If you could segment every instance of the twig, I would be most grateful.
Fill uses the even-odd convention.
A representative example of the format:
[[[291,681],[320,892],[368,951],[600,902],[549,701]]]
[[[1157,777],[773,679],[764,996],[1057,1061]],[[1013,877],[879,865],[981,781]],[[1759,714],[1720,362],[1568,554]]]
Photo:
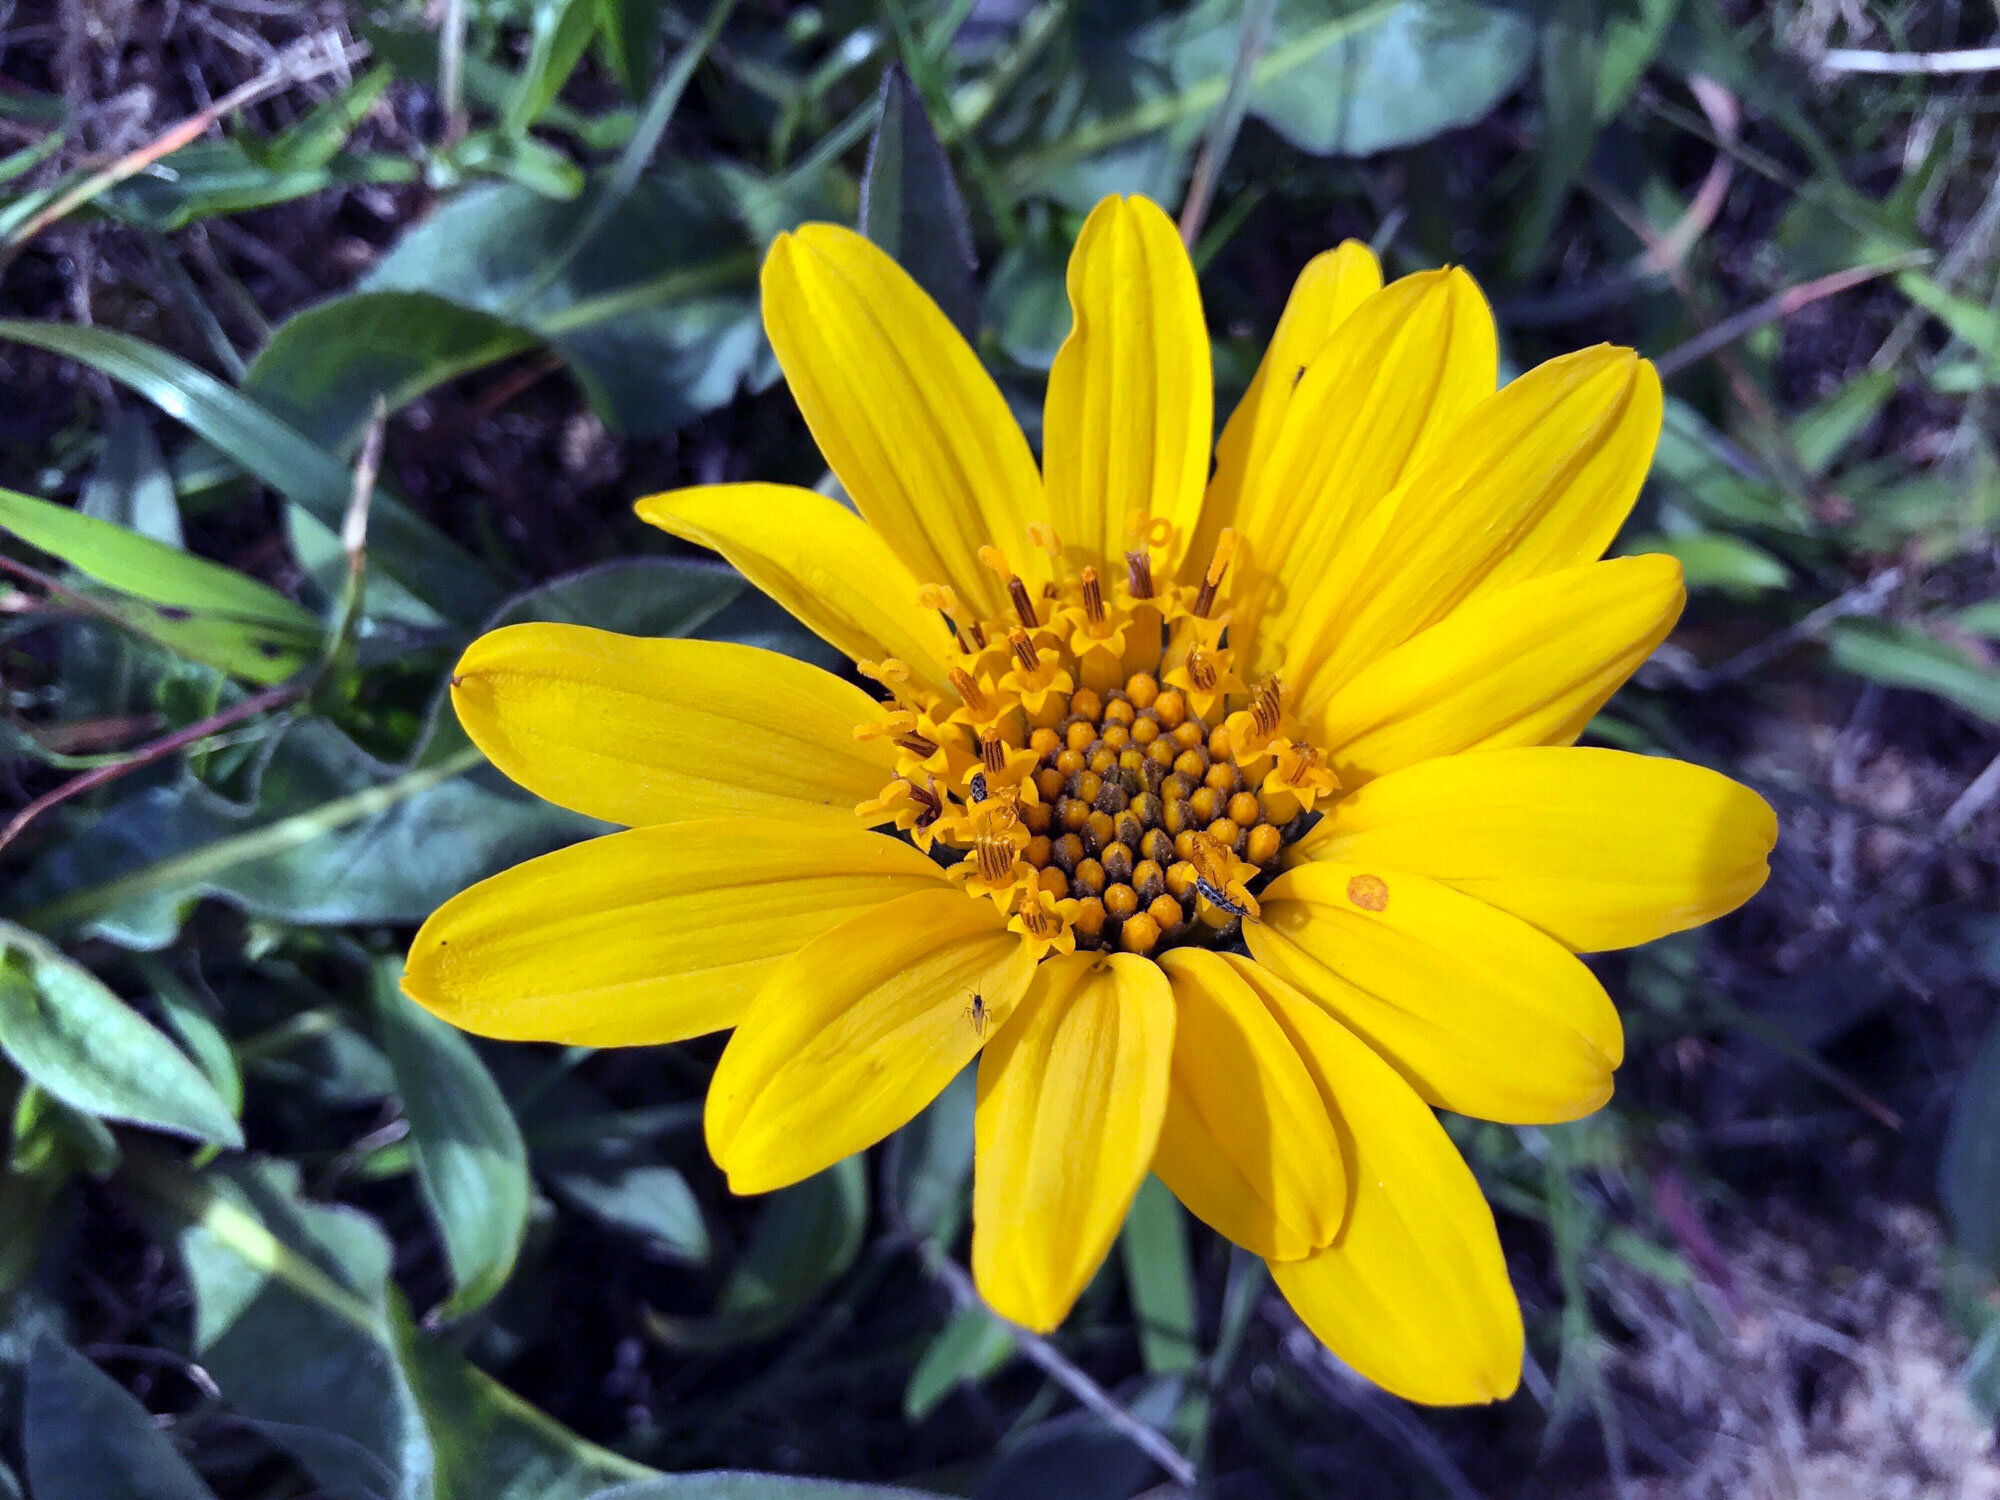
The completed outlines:
[[[1124,1408],[1095,1381],[1045,1339],[1012,1323],[1006,1324],[1025,1356],[1084,1406],[1146,1454],[1178,1484],[1191,1490],[1197,1482],[1197,1469],[1167,1438]],[[918,1249],[927,1270],[960,1308],[985,1306],[969,1276],[933,1242],[925,1240]]]
[[[2000,797],[2000,756],[1996,756],[1951,804],[1940,820],[1940,831],[1947,838],[1954,836],[1968,826],[1988,806]]]
[[[43,229],[167,155],[194,141],[222,118],[287,87],[345,69],[351,59],[345,47],[332,39],[332,32],[313,35],[285,49],[267,68],[207,107],[181,120],[151,141],[130,152],[70,188],[5,237],[6,259]],[[364,55],[358,45],[351,57]]]
[[[0,832],[0,849],[4,849],[36,818],[59,803],[106,784],[258,714],[296,700],[302,691],[296,683],[283,683],[264,689],[233,705],[154,742],[114,763],[85,772],[27,804]]]
[[[1438,1439],[1401,1404],[1380,1396],[1377,1391],[1329,1351],[1289,1314],[1281,1314],[1267,1305],[1266,1318],[1276,1326],[1290,1325],[1283,1337],[1283,1351],[1325,1397],[1352,1412],[1380,1436],[1397,1445],[1422,1464],[1454,1500],[1482,1500],[1480,1495]]]
[[[1947,75],[2000,70],[2000,46],[1965,50],[1909,53],[1896,53],[1858,49],[1831,49],[1816,61],[1818,68],[1835,73],[1890,75]]]
[[[1193,170],[1178,225],[1184,244],[1192,251],[1212,203],[1217,180],[1232,149],[1246,111],[1254,68],[1267,43],[1276,0],[1244,0],[1237,50],[1227,92],[1211,122]]]
[[[1889,568],[1862,586],[1852,589],[1816,609],[1786,629],[1777,632],[1720,665],[1690,675],[1690,686],[1703,689],[1743,678],[1779,658],[1798,645],[1813,638],[1834,621],[1852,615],[1878,613],[1904,580],[1901,565]]]
[[[1717,352],[1764,325],[1788,317],[1816,301],[1892,273],[1928,262],[1930,252],[1917,250],[1888,261],[1841,271],[1790,287],[1718,323],[1655,360],[1657,372],[1664,379]]]
[[[466,134],[469,122],[463,99],[462,76],[467,24],[466,0],[447,0],[440,27],[439,50],[439,87],[444,118],[442,145],[448,151]]]

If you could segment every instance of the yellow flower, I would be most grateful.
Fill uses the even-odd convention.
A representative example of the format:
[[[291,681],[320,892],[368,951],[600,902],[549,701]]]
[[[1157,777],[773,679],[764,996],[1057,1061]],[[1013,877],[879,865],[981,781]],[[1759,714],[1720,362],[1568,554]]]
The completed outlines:
[[[525,863],[449,901],[416,937],[405,983],[423,1005],[475,1033],[603,1045],[658,1044],[734,1027],[706,1103],[707,1141],[736,1192],[778,1189],[886,1137],[978,1058],[973,1272],[993,1308],[1032,1329],[1055,1327],[1102,1261],[1148,1169],[1206,1223],[1265,1258],[1302,1319],[1353,1367],[1406,1398],[1443,1404],[1504,1398],[1518,1383],[1523,1331],[1489,1210],[1433,1109],[1507,1122],[1569,1121],[1605,1103],[1623,1050],[1617,1011],[1576,953],[1634,945],[1730,911],[1760,888],[1777,823],[1755,794],[1700,767],[1572,744],[1597,709],[1669,631],[1685,597],[1672,558],[1600,559],[1640,489],[1661,423],[1659,380],[1631,351],[1600,346],[1545,363],[1497,391],[1493,321],[1472,279],[1454,269],[1383,282],[1373,255],[1349,242],[1308,265],[1210,467],[1211,356],[1194,274],[1171,223],[1148,201],[1107,198],[1087,220],[1068,271],[1075,326],[1050,372],[1040,470],[998,389],[938,309],[886,255],[847,229],[814,224],[779,239],[763,267],[764,320],[792,392],[857,513],[801,487],[735,483],[645,498],[644,519],[718,551],[880,685],[881,700],[808,664],[737,644],[633,639],[568,625],[511,625],[472,644],[452,679],[459,719],[496,766],[540,796],[632,828]]]

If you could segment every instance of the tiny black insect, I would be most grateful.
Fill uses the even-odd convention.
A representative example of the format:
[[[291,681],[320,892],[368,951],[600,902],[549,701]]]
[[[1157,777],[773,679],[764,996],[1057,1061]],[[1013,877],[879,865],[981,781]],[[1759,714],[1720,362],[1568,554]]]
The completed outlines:
[[[974,772],[969,781],[970,799],[973,803],[980,803],[988,800],[989,794],[988,786],[984,771]]]

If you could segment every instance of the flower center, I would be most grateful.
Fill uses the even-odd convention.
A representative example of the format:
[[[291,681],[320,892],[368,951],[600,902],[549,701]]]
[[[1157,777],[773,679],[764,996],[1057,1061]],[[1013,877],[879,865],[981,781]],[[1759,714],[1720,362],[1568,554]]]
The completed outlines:
[[[1302,832],[1317,800],[1338,786],[1316,749],[1291,731],[1282,684],[1271,678],[1247,687],[1237,674],[1226,614],[1216,610],[1236,541],[1227,531],[1198,586],[1155,588],[1153,551],[1168,540],[1160,523],[1133,519],[1123,588],[1110,598],[1095,566],[1032,591],[996,547],[983,548],[981,557],[1002,579],[1013,618],[983,622],[963,612],[951,588],[927,585],[920,601],[950,621],[958,650],[947,670],[950,694],[925,694],[900,662],[859,664],[892,695],[880,720],[856,728],[859,738],[886,737],[896,746],[899,776],[860,813],[894,822],[927,850],[942,846],[956,857],[950,872],[975,899],[992,899],[1040,952],[1114,948],[1145,955],[1185,943],[1228,948],[1259,915],[1254,889],[1275,871],[1282,849]],[[1037,525],[1030,538],[1060,563],[1061,547],[1048,527]]]

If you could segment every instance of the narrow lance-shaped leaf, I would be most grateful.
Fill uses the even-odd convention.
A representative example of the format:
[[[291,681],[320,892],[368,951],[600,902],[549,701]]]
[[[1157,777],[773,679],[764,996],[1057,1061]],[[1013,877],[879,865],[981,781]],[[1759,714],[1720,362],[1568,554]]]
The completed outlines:
[[[50,1334],[38,1337],[28,1356],[22,1419],[22,1446],[27,1476],[35,1500],[214,1500],[213,1494],[157,1428],[141,1403],[88,1359]]]
[[[32,345],[81,362],[134,389],[267,484],[329,526],[339,528],[351,496],[351,475],[332,456],[251,400],[195,366],[140,339],[113,330],[15,320],[0,321],[0,338]],[[370,564],[402,583],[447,619],[471,623],[499,602],[500,590],[492,578],[471,555],[378,485],[370,510]]]
[[[969,341],[977,336],[979,299],[974,277],[976,262],[969,219],[946,153],[926,113],[921,97],[900,64],[885,71],[878,99],[879,115],[861,183],[860,231],[891,255],[923,287]]]
[[[26,1076],[73,1109],[108,1119],[149,1126],[225,1146],[240,1147],[244,1139],[228,1107],[196,1065],[97,978],[39,937],[13,924],[0,922],[0,1048]]]
[[[106,601],[136,632],[199,661],[253,682],[276,683],[307,665],[316,655],[324,631],[312,613],[256,580],[126,528],[35,497],[0,488],[0,527],[128,598]]]
[[[411,1137],[421,1192],[441,1232],[455,1290],[443,1311],[456,1317],[477,1309],[499,1290],[511,1272],[526,1226],[530,1195],[526,1151],[517,1124],[503,1096],[465,1035],[412,1003],[400,990],[400,964],[386,959],[376,966],[373,986],[379,1035],[393,1070]]]

